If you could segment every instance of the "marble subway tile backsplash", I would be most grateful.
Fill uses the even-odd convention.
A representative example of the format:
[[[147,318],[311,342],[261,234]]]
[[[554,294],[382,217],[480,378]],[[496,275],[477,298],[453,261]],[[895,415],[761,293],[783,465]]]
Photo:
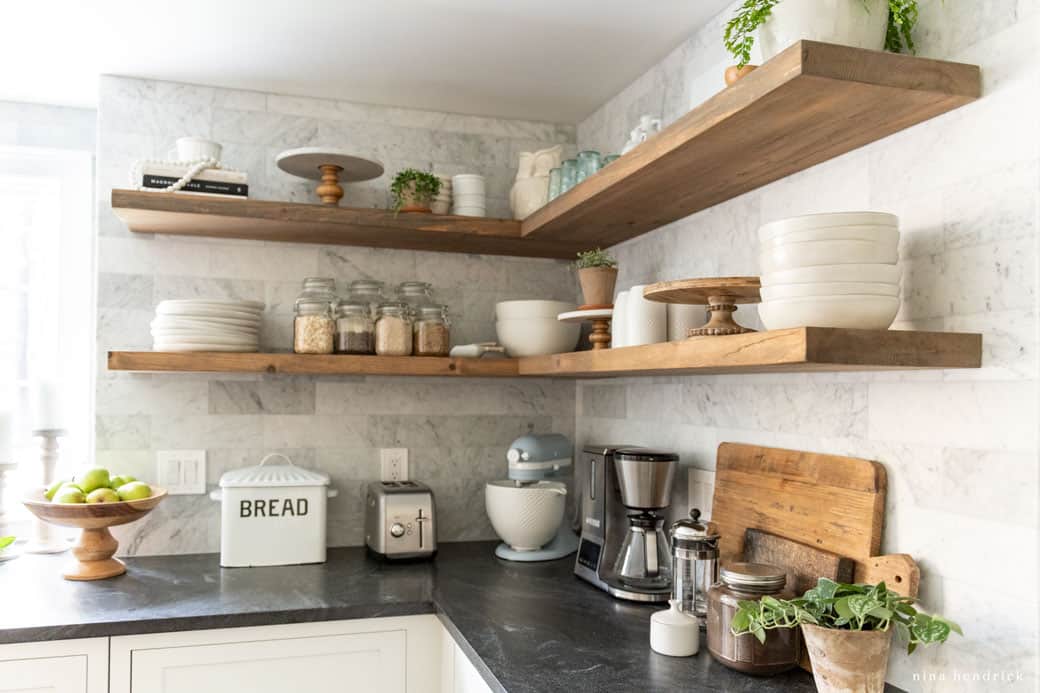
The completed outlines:
[[[494,302],[519,298],[575,299],[578,290],[572,269],[560,261],[363,248],[133,235],[111,212],[108,198],[112,187],[125,187],[130,164],[139,158],[164,158],[177,136],[211,136],[224,144],[225,163],[248,171],[252,198],[314,202],[313,184],[282,173],[273,160],[285,148],[318,144],[347,147],[381,159],[388,170],[379,180],[347,185],[344,205],[386,207],[388,182],[399,169],[412,166],[448,175],[471,171],[486,175],[491,216],[509,216],[507,199],[519,151],[563,144],[569,155],[575,153],[575,125],[475,117],[119,77],[102,78],[98,118],[98,347],[101,364],[108,348],[150,348],[154,304],[165,299],[195,297],[249,299],[267,302],[260,339],[264,350],[290,351],[293,303],[305,276],[333,276],[343,292],[353,279],[379,279],[391,285],[414,279],[430,282],[451,310],[454,343],[494,339]],[[266,452],[281,451],[303,466],[326,471],[341,494],[329,504],[329,544],[363,544],[362,488],[379,474],[378,447],[410,448],[412,477],[429,482],[436,492],[442,541],[494,538],[483,509],[483,483],[506,475],[505,446],[522,433],[558,431],[573,436],[575,415],[574,383],[526,380],[312,378],[245,374],[112,374],[101,365],[97,381],[97,461],[143,478],[155,477],[155,451],[204,448],[208,454],[208,483],[215,484],[225,470],[257,464]],[[219,504],[201,496],[171,497],[144,521],[118,529],[124,554],[153,554],[212,551],[219,549]]]

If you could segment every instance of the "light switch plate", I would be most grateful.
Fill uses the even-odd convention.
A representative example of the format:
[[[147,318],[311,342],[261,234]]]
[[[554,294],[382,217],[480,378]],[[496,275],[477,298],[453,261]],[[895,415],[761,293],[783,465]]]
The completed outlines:
[[[715,472],[701,469],[689,468],[688,473],[688,501],[690,510],[696,508],[700,510],[702,519],[711,519],[713,494],[715,479]]]
[[[156,455],[157,467],[157,485],[165,488],[170,495],[202,494],[206,493],[206,450],[174,450],[172,451],[157,451]]]
[[[409,479],[408,470],[408,448],[387,448],[380,450],[381,474],[381,481],[387,482],[392,481],[405,481]]]

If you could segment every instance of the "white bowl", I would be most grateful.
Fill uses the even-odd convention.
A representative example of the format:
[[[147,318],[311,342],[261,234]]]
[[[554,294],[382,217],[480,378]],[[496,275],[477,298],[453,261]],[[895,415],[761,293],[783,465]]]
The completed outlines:
[[[555,317],[550,318],[534,318],[503,320],[496,321],[496,332],[499,342],[511,357],[536,356],[570,352],[574,350],[580,336],[580,324],[559,322]]]
[[[818,283],[784,284],[761,287],[760,292],[763,300],[767,301],[780,299],[850,295],[899,296],[900,284],[851,282],[821,282]]]
[[[486,210],[482,208],[454,208],[451,214],[458,216],[481,217],[486,216]]]
[[[860,295],[837,296],[787,299],[764,301],[758,306],[759,317],[769,330],[811,326],[820,327],[885,330],[890,326],[898,313],[900,300],[896,297]]]
[[[765,237],[760,236],[760,244],[762,248],[792,243],[803,242],[840,240],[854,240],[871,241],[890,245],[894,247],[898,246],[899,238],[898,228],[889,226],[846,226],[803,230]]]
[[[578,309],[575,304],[563,301],[531,299],[533,300],[513,300],[496,303],[495,310],[496,319],[500,321],[533,318],[555,318],[561,313],[570,312]]]
[[[485,505],[488,516],[495,531],[504,542],[517,551],[532,551],[540,548],[551,541],[556,534],[563,520],[566,498],[566,486],[560,482],[540,481],[533,484],[518,487],[513,480],[487,482],[485,489]]]
[[[792,232],[811,229],[844,226],[877,225],[897,227],[899,221],[896,215],[879,212],[843,212],[802,215],[776,220],[759,227],[759,238],[765,238]]]
[[[844,240],[846,241],[817,241],[786,244],[762,249],[759,255],[760,265],[763,275],[802,267],[839,264],[895,264],[898,260],[898,248],[875,242],[866,241]]]
[[[471,174],[461,174],[453,177],[452,182],[452,189],[455,194],[484,194],[486,188],[486,184],[483,176]]]
[[[901,269],[898,265],[886,264],[851,264],[822,265],[792,269],[780,272],[763,273],[760,278],[762,287],[790,284],[826,282],[857,282],[898,284],[901,277]]]

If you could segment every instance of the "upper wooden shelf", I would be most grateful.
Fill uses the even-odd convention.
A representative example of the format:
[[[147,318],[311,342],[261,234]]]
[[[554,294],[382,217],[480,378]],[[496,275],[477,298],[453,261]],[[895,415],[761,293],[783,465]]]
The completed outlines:
[[[524,237],[578,242],[589,247],[614,245],[855,149],[970,102],[981,95],[980,67],[802,40],[742,79],[698,106],[657,135],[525,219],[522,224]]]
[[[116,351],[108,353],[108,368],[115,371],[275,373],[287,374],[500,377],[601,377],[654,375],[709,374],[791,371],[826,371],[979,368],[981,364],[981,334],[856,330],[821,328],[796,328],[721,337],[701,337],[677,342],[515,359],[464,359],[421,357],[353,356],[319,356],[284,353],[184,353]]]
[[[522,238],[518,221],[485,218],[402,213],[380,210],[184,194],[113,189],[110,200],[113,211],[133,232],[240,239],[327,244],[467,253],[572,259],[578,251],[586,249],[583,242],[560,242],[552,239]]]

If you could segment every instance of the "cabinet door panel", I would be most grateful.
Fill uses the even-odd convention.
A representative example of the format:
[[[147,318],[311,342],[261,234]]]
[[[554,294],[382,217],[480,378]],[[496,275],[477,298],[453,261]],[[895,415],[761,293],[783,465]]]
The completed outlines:
[[[350,691],[376,691],[388,693],[405,693],[406,633],[403,630],[272,640],[263,640],[134,650],[131,655],[131,693],[190,693],[243,690],[252,693],[284,693],[294,691],[313,693],[338,693]]]
[[[52,657],[35,659],[0,661],[0,693],[87,693],[87,656]]]
[[[454,693],[491,693],[491,689],[464,652],[456,645],[454,663]]]

